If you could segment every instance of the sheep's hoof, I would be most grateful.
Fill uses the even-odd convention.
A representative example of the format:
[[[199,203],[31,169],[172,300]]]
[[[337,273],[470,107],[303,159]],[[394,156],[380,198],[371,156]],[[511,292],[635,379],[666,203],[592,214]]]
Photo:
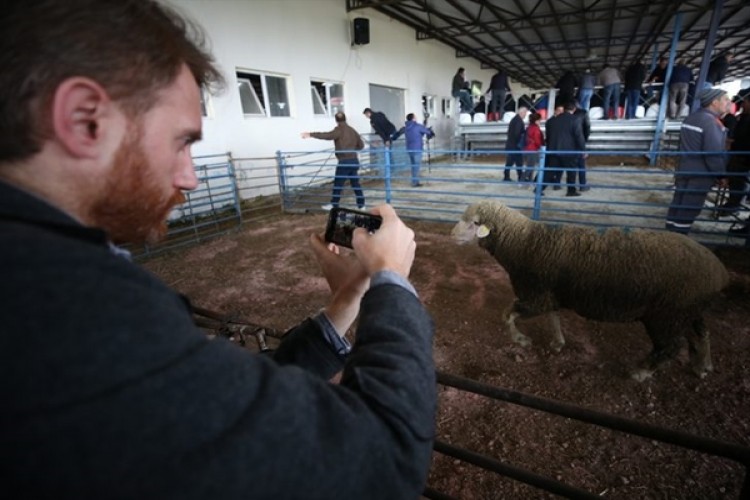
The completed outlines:
[[[524,335],[520,334],[518,334],[512,338],[513,342],[523,347],[528,347],[532,345],[532,340],[528,337]]]
[[[707,376],[709,372],[713,372],[713,366],[710,364],[704,367],[693,367],[692,370],[695,375],[701,379],[703,379]]]
[[[550,348],[556,352],[560,352],[564,346],[566,342],[557,340],[553,340],[550,344]]]
[[[631,378],[638,382],[642,382],[646,380],[652,376],[655,370],[647,369],[638,369],[631,373]]]

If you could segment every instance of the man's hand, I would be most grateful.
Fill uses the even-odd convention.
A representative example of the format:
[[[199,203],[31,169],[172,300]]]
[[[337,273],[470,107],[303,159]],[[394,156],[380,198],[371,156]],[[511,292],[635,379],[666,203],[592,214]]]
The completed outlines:
[[[376,232],[369,234],[364,228],[358,228],[354,230],[352,242],[355,253],[369,276],[381,270],[392,270],[407,279],[415,256],[416,244],[414,237],[414,232],[401,221],[392,207],[386,204],[374,208],[371,212],[384,218],[380,227]]]
[[[301,138],[305,139],[310,137],[310,132],[303,132],[299,135],[301,135]]]
[[[320,235],[313,233],[310,237],[310,244],[324,276],[333,294],[346,287],[357,289],[366,290],[369,284],[369,275],[357,258],[353,255],[342,255],[338,246],[332,243],[326,243]]]
[[[332,292],[332,297],[323,311],[340,336],[344,336],[358,315],[360,302],[369,286],[369,276],[363,266],[353,254],[341,255],[339,247],[332,243],[326,244],[320,235],[313,234],[310,238],[310,244],[324,276]]]

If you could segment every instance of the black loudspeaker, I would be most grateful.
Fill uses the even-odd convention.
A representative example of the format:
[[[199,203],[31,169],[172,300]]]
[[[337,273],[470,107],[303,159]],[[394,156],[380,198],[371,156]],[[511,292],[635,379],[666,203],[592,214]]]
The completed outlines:
[[[369,34],[369,19],[363,18],[355,18],[353,21],[354,42],[353,43],[357,45],[362,45],[369,44],[370,35]]]

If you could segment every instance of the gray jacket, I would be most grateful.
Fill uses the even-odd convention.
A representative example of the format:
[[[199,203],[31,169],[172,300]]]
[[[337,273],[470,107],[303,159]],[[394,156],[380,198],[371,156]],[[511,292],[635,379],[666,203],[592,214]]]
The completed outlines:
[[[681,155],[677,170],[678,174],[703,174],[707,173],[724,174],[726,170],[726,155],[724,154],[726,141],[726,129],[721,122],[719,117],[705,108],[701,108],[690,115],[682,122],[680,133],[680,151],[685,152],[710,153],[715,152],[714,154]]]

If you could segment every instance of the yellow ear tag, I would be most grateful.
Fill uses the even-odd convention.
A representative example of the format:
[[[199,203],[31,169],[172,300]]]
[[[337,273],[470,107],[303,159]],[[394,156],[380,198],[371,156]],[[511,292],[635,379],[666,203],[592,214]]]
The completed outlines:
[[[477,238],[482,238],[487,237],[490,233],[490,232],[489,228],[485,225],[481,225],[476,229],[476,234]]]

